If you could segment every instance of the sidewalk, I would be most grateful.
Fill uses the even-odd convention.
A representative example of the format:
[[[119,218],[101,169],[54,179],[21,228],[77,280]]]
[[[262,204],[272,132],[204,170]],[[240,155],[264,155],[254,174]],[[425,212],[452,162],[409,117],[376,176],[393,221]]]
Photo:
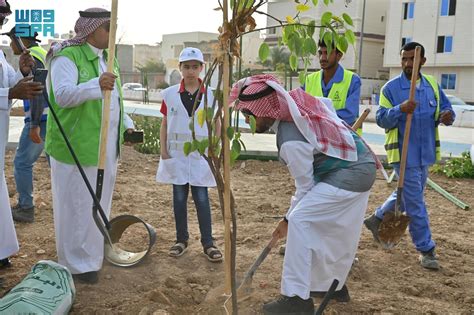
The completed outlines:
[[[469,151],[472,144],[474,144],[474,128],[468,128],[440,126],[441,149],[443,157],[456,156],[460,156],[462,152]],[[242,153],[249,158],[262,158],[266,157],[277,158],[277,152],[275,134],[259,134],[243,133],[242,138],[248,151]],[[363,126],[363,137],[377,155],[383,158],[386,154],[384,147],[384,130],[376,125],[374,122],[366,122]],[[129,101],[125,101],[125,111],[130,114],[134,114],[161,117],[160,108],[160,104],[144,104],[137,102]],[[8,149],[16,148],[23,126],[23,117],[10,117],[10,121],[9,142],[7,146]],[[240,124],[245,125],[242,118]]]

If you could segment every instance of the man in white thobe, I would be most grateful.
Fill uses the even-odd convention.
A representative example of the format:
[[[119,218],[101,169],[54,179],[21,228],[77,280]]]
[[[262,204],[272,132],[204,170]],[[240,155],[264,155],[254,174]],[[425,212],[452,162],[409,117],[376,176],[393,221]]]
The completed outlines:
[[[19,247],[13,222],[10,207],[9,196],[6,183],[4,171],[5,157],[5,148],[8,142],[9,120],[9,114],[12,103],[11,99],[31,99],[42,93],[43,87],[40,83],[32,82],[32,77],[29,75],[35,62],[28,52],[23,52],[20,57],[19,66],[19,71],[15,72],[5,59],[4,53],[0,49],[0,173],[0,269],[5,268],[10,266],[9,257],[18,251]],[[0,0],[0,27],[7,22],[6,16],[11,14],[10,5],[4,0]]]
[[[296,191],[292,198],[290,208],[273,233],[274,237],[281,238],[287,236],[286,253],[284,260],[281,285],[281,297],[263,306],[263,314],[313,314],[314,306],[311,296],[316,295],[328,290],[335,279],[339,282],[337,289],[339,293],[348,293],[345,283],[358,246],[363,218],[366,208],[370,189],[375,179],[376,167],[376,158],[373,153],[358,135],[321,101],[306,93],[301,89],[286,92],[275,78],[269,75],[258,75],[238,81],[231,91],[230,101],[235,101],[235,108],[241,111],[248,121],[252,115],[256,121],[256,131],[260,133],[272,129],[276,132],[277,144],[280,160],[285,163],[295,181]]]
[[[123,111],[123,105],[120,99],[120,82],[118,78],[118,67],[114,68],[114,73],[106,72],[108,37],[110,22],[110,12],[97,8],[81,11],[75,27],[76,37],[52,47],[47,58],[50,69],[50,101],[74,149],[92,187],[96,187],[99,142],[102,110],[102,100],[104,91],[108,90],[112,91],[105,165],[101,205],[108,217],[110,212],[123,129],[133,129],[133,122]],[[92,198],[78,170],[66,148],[55,121],[50,118],[47,129],[46,150],[51,157],[51,173],[54,216],[58,262],[69,268],[75,279],[85,283],[93,284],[98,281],[98,272],[101,268],[104,255],[104,240],[92,217]]]

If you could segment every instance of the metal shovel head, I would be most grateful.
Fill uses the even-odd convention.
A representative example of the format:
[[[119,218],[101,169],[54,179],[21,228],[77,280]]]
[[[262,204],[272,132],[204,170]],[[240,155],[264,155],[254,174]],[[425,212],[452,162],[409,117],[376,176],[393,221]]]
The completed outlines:
[[[394,211],[385,213],[382,221],[379,227],[379,238],[383,247],[386,249],[391,249],[396,246],[405,233],[405,232],[410,221],[409,217],[401,213],[400,212],[397,216]]]
[[[105,259],[114,265],[122,267],[130,267],[139,263],[148,255],[156,241],[156,233],[153,227],[136,216],[128,215],[123,215],[113,218],[110,222],[111,227],[109,233],[112,245],[105,241]],[[137,247],[138,243],[143,243],[143,245]]]

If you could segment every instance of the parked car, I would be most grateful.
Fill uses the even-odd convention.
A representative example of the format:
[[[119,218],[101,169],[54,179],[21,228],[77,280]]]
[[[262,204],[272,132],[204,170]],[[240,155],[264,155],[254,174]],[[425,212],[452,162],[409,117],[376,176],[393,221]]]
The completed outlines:
[[[142,91],[146,91],[146,88],[143,87],[142,84],[138,83],[126,83],[122,85],[122,90]]]
[[[453,107],[453,109],[456,109],[464,111],[474,111],[474,105],[470,105],[465,103],[463,100],[458,97],[451,95],[446,95],[448,99]]]

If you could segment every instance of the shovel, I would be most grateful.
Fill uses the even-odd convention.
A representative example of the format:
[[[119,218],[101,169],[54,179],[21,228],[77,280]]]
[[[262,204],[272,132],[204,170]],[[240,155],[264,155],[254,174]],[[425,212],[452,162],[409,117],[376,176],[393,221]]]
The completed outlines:
[[[279,239],[278,237],[272,237],[272,238],[265,248],[262,251],[256,260],[247,272],[244,277],[236,292],[238,297],[242,298],[242,296],[250,294],[253,276],[258,268],[265,259],[271,250],[275,245]],[[227,311],[232,309],[232,294],[227,299],[224,304],[225,309],[229,315],[229,311]]]
[[[366,118],[370,112],[370,109],[368,108],[366,108],[360,116],[352,126],[352,129],[355,131],[361,127]]]
[[[405,233],[405,231],[410,221],[409,217],[401,212],[400,209],[401,201],[403,193],[403,188],[405,171],[409,140],[412,119],[413,113],[407,113],[407,117],[403,141],[402,152],[400,163],[399,180],[397,190],[397,197],[394,212],[386,212],[379,227],[379,238],[383,247],[386,249],[392,249],[400,240]],[[418,77],[420,60],[421,47],[417,46],[415,49],[415,54],[410,87],[409,101],[414,101],[414,97],[416,88],[416,82]]]

